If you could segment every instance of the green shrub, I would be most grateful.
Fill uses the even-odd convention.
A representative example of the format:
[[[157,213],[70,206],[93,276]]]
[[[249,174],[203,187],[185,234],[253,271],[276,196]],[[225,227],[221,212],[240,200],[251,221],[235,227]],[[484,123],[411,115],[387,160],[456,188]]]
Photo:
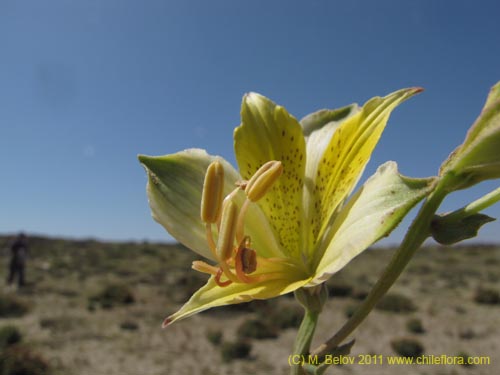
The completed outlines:
[[[210,330],[206,332],[206,337],[209,342],[216,346],[220,345],[222,341],[223,335],[222,331],[220,330]]]
[[[409,332],[418,334],[425,333],[425,330],[420,319],[416,318],[411,318],[413,319],[408,320],[406,324],[406,327]]]
[[[464,352],[459,352],[456,356],[463,359],[463,363],[461,365],[465,367],[473,366],[474,365],[468,362],[470,357],[471,357],[468,353]]]
[[[344,312],[346,317],[349,318],[353,316],[356,311],[358,307],[358,305],[356,304],[350,304],[346,306]]]
[[[484,288],[481,288],[477,289],[474,296],[474,300],[476,303],[483,304],[488,304],[492,305],[496,304],[500,304],[500,295],[498,291],[492,289]]]
[[[97,303],[101,305],[101,307],[107,309],[112,308],[118,305],[124,305],[131,304],[135,302],[135,298],[131,290],[128,286],[120,284],[111,284],[105,287],[104,287],[102,291],[95,295],[89,298],[89,305]]]
[[[394,293],[395,294],[388,294],[383,297],[376,306],[376,309],[384,311],[392,312],[397,313],[407,313],[415,311],[417,308],[409,298],[403,295]]]
[[[238,337],[243,338],[251,338],[260,339],[275,338],[278,336],[276,327],[269,322],[261,319],[251,319],[243,322],[238,328],[237,333]]]
[[[137,322],[129,320],[125,320],[127,321],[123,321],[120,325],[120,328],[123,330],[135,331],[139,329],[139,325]]]
[[[241,340],[241,339],[234,342],[224,342],[221,347],[221,354],[223,362],[229,362],[235,359],[241,359],[248,358],[250,354],[251,350],[251,344],[246,340]]]
[[[51,372],[47,360],[27,347],[17,346],[11,346],[0,353],[0,375],[49,375]]]
[[[0,295],[0,318],[9,317],[19,317],[25,315],[29,310],[29,306],[23,301],[14,296],[3,294],[5,295]]]
[[[391,346],[396,353],[401,356],[406,357],[416,358],[424,353],[424,347],[418,340],[410,338],[402,338],[398,339],[391,340]]]
[[[350,285],[344,282],[340,281],[336,280],[338,281],[333,281],[328,284],[328,288],[329,296],[332,297],[347,297],[351,295],[353,291],[353,287]]]
[[[295,328],[299,327],[301,323],[304,313],[304,311],[302,307],[296,304],[292,305],[284,304],[284,305],[261,311],[257,314],[259,318],[268,322],[272,325],[280,329]]]
[[[22,340],[22,336],[19,330],[16,326],[11,325],[7,325],[0,328],[0,350],[12,345],[18,343]]]
[[[85,323],[82,318],[76,317],[69,315],[59,315],[61,316],[44,317],[39,320],[39,324],[41,328],[50,330],[54,333],[64,333],[76,327],[81,327]]]

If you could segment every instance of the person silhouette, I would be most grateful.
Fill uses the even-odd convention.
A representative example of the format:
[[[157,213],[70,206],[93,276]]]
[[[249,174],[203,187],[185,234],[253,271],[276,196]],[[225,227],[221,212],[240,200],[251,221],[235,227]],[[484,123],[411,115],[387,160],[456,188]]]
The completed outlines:
[[[12,243],[10,247],[11,251],[11,258],[9,266],[9,274],[7,280],[7,284],[11,285],[16,277],[17,277],[18,286],[22,288],[25,284],[25,266],[28,253],[28,247],[27,238],[25,234],[21,232]]]

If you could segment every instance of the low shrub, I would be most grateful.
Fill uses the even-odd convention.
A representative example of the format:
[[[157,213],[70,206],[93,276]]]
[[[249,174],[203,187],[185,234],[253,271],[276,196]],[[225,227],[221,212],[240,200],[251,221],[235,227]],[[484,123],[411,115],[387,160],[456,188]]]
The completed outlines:
[[[0,318],[11,317],[19,317],[25,315],[30,310],[28,304],[18,298],[14,296],[4,294],[0,294]]]
[[[241,340],[241,339],[234,342],[224,342],[221,347],[221,354],[223,362],[230,362],[236,359],[240,359],[249,358],[252,346],[247,340]]]
[[[223,335],[222,331],[220,330],[210,330],[206,332],[206,337],[209,342],[216,346],[220,345],[222,341]]]
[[[500,293],[497,291],[492,289],[484,288],[478,288],[475,293],[474,297],[474,301],[477,303],[482,304],[490,304],[488,305],[500,304]]]
[[[0,375],[50,375],[51,373],[49,364],[47,360],[37,353],[26,347],[16,345],[7,348],[0,353]]]
[[[268,321],[260,319],[251,319],[243,322],[239,327],[237,331],[238,337],[243,338],[265,339],[272,338],[276,338],[278,335],[276,327],[274,326]]]
[[[359,306],[356,304],[351,304],[346,306],[344,311],[345,315],[347,318],[351,318],[354,314]]]
[[[120,325],[120,327],[122,330],[135,331],[139,329],[139,325],[137,322],[129,320],[125,320],[127,321],[123,321]]]
[[[412,300],[405,296],[400,294],[392,293],[394,294],[388,294],[383,297],[376,306],[376,309],[389,312],[400,313],[407,313],[412,312],[418,310],[412,301]]]
[[[459,352],[456,356],[462,359],[463,363],[461,363],[462,366],[467,367],[473,366],[473,364],[468,362],[471,357],[468,353],[464,352]]]
[[[131,290],[128,286],[120,284],[110,284],[102,289],[102,291],[95,295],[89,298],[89,305],[92,305],[96,303],[100,304],[102,308],[109,309],[114,307],[118,305],[124,305],[131,304],[135,302],[135,298]]]
[[[258,317],[268,322],[272,325],[280,329],[294,328],[298,328],[300,326],[304,313],[304,311],[302,307],[296,304],[292,305],[284,304],[284,305],[263,311],[258,313]]]
[[[329,296],[332,297],[350,297],[353,292],[353,287],[350,285],[344,282],[340,281],[333,281],[328,284],[328,288]]]
[[[13,325],[8,325],[0,328],[0,350],[12,345],[18,343],[22,340],[22,337],[21,333],[17,327]]]
[[[413,319],[408,320],[406,324],[406,327],[408,331],[412,333],[419,334],[425,333],[425,330],[420,319],[416,318],[411,318]]]
[[[398,338],[400,339],[395,339],[391,341],[391,346],[394,351],[399,355],[404,357],[408,357],[415,358],[423,354],[424,352],[424,346],[418,340],[411,338]]]

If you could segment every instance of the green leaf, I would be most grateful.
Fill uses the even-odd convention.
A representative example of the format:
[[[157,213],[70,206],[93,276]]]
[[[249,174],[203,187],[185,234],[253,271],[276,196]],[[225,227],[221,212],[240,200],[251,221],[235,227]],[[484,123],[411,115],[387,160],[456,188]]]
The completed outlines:
[[[486,223],[494,221],[495,219],[484,214],[476,213],[465,217],[455,218],[454,216],[442,215],[436,215],[431,224],[431,230],[432,236],[439,244],[450,245],[471,238],[476,237],[480,228]]]

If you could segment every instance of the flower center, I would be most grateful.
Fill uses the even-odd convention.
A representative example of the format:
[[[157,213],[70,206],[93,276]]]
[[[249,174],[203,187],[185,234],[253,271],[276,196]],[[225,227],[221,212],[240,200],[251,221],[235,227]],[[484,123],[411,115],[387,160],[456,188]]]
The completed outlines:
[[[281,161],[270,161],[262,165],[249,180],[238,183],[236,188],[223,199],[224,177],[224,170],[221,163],[216,160],[209,165],[205,177],[201,205],[201,219],[206,225],[206,232],[207,242],[214,257],[218,263],[216,267],[201,261],[194,261],[192,267],[197,271],[213,275],[216,283],[222,287],[235,283],[253,283],[280,277],[278,274],[268,274],[250,275],[256,272],[259,260],[257,253],[251,246],[251,237],[244,234],[244,226],[245,216],[249,206],[264,197],[281,175],[283,171],[283,167]],[[234,201],[235,195],[240,191],[245,191],[246,199],[239,209]],[[215,243],[212,230],[214,223],[217,227],[219,240]]]

